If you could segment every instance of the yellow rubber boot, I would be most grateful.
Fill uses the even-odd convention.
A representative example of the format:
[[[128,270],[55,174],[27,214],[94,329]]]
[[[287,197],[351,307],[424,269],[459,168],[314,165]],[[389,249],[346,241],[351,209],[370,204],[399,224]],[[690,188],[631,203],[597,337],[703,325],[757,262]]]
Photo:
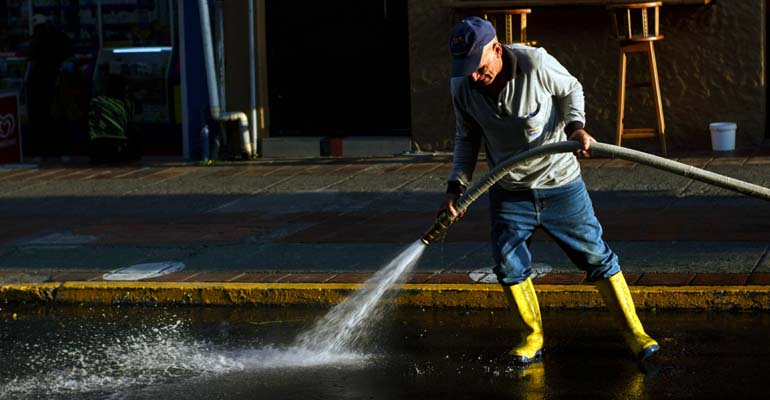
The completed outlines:
[[[534,287],[530,278],[518,284],[510,286],[503,286],[503,290],[509,305],[513,312],[516,327],[521,333],[521,341],[508,354],[514,358],[514,362],[521,364],[529,364],[540,359],[542,354],[543,338],[542,322],[539,305]]]
[[[644,361],[660,348],[657,342],[645,333],[644,329],[636,314],[635,307],[628,287],[621,271],[608,279],[603,279],[595,283],[612,316],[616,321],[620,327],[628,345],[640,361]]]

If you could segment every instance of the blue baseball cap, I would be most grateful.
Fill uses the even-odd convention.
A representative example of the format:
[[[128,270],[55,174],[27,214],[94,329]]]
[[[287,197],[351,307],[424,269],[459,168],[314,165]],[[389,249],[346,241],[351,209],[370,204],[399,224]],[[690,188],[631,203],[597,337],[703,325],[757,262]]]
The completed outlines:
[[[496,31],[493,25],[487,20],[477,17],[469,17],[458,23],[452,30],[450,35],[449,44],[450,50],[453,58],[451,70],[451,77],[456,77],[467,76],[477,70],[481,61],[484,46],[490,42],[496,35]]]

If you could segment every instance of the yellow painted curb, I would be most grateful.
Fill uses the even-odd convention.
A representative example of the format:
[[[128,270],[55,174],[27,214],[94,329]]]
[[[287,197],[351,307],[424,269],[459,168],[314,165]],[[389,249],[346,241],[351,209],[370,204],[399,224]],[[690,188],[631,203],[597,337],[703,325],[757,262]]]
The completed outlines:
[[[352,292],[362,288],[363,284],[305,283],[227,283],[131,282],[99,281],[32,284],[12,284],[0,286],[0,303],[73,303],[106,304],[233,305],[330,305],[338,303]],[[637,306],[641,309],[762,310],[770,310],[770,286],[698,286],[664,287],[632,286],[630,290]],[[495,308],[507,307],[498,284],[403,284],[397,286],[399,293],[391,301],[399,305],[423,307]],[[605,306],[593,285],[538,285],[536,289],[541,307],[564,309],[587,308],[600,308]]]
[[[62,284],[58,283],[32,283],[30,284],[20,284],[0,285],[0,303],[6,302],[23,303],[41,303],[54,301],[55,290]]]

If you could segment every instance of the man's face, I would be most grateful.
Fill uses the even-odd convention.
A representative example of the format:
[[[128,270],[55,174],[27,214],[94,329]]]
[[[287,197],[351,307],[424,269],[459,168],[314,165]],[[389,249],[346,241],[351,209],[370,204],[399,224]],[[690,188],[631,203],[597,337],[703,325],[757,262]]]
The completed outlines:
[[[502,69],[502,45],[499,43],[494,43],[485,48],[479,66],[476,71],[470,75],[472,82],[480,86],[486,86],[491,84]]]

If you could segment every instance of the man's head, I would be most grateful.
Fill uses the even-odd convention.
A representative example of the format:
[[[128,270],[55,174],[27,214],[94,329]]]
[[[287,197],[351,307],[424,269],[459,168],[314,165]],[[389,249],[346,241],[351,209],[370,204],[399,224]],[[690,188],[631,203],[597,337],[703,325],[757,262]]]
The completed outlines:
[[[36,14],[31,17],[31,23],[33,27],[33,35],[38,34],[36,35],[44,34],[48,32],[52,31],[52,25],[50,20],[45,16],[41,14]]]
[[[30,21],[33,28],[38,25],[43,24],[45,24],[49,22],[48,18],[44,15],[40,14],[35,14],[31,17]]]
[[[453,58],[451,76],[455,77],[470,76],[473,81],[482,85],[489,85],[502,69],[502,47],[497,40],[495,28],[490,22],[478,17],[470,17],[463,20],[452,29],[449,41],[449,46]]]

